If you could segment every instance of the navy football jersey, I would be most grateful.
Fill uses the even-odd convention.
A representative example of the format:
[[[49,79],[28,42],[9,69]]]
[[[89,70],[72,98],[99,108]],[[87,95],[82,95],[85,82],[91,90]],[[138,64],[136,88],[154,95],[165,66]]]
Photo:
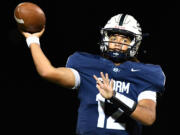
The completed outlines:
[[[78,89],[78,97],[80,101],[78,112],[77,129],[77,133],[81,135],[140,135],[142,126],[139,122],[132,119],[123,114],[119,108],[115,108],[109,103],[104,99],[104,102],[100,102],[103,100],[97,100],[104,97],[100,96],[98,89],[96,87],[96,81],[93,77],[93,74],[100,78],[100,72],[108,73],[110,79],[114,79],[114,90],[120,93],[137,102],[138,102],[138,96],[142,91],[148,90],[158,92],[163,92],[164,86],[165,77],[161,68],[159,65],[145,64],[138,62],[127,61],[117,66],[113,62],[98,55],[91,54],[83,52],[76,52],[69,57],[67,62],[66,67],[72,68],[78,71],[81,81],[80,85]]]

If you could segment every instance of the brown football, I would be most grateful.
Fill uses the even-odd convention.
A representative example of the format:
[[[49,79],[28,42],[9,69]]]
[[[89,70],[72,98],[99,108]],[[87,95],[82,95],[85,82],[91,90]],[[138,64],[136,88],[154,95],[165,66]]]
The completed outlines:
[[[30,2],[23,2],[19,4],[18,4],[15,9],[14,12],[14,17],[17,23],[18,27],[21,31],[33,33],[41,31],[45,25],[46,21],[45,13],[43,11],[38,5]]]

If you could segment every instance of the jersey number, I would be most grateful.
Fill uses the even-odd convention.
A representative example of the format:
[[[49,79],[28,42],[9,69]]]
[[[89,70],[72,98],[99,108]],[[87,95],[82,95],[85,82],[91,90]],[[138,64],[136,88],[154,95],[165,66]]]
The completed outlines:
[[[123,113],[119,110],[115,112],[110,116],[106,119],[105,118],[104,108],[105,104],[105,98],[103,98],[100,94],[100,93],[96,95],[96,100],[98,103],[98,114],[99,114],[97,123],[97,127],[101,128],[112,129],[125,130],[125,124],[121,123],[115,122],[117,118],[121,116],[122,114]],[[105,123],[106,121],[106,125],[105,127]]]

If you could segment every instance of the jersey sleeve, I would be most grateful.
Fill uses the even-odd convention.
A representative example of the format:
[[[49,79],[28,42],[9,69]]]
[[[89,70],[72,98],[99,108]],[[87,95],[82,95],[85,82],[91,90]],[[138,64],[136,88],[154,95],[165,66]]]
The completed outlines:
[[[153,91],[147,90],[142,92],[138,95],[138,102],[141,100],[145,99],[149,99],[154,101],[155,103],[157,98],[157,93]]]
[[[72,68],[70,68],[74,75],[75,79],[75,84],[73,88],[71,89],[78,89],[80,86],[81,78],[80,80],[80,75],[77,70],[76,70]]]
[[[146,84],[146,88],[144,88],[144,91],[153,91],[161,93],[163,93],[165,89],[164,90],[165,85],[165,81],[166,79],[165,75],[163,71],[159,65],[156,65],[152,66],[148,66],[148,69],[142,74],[144,74],[144,78],[147,85]]]
[[[83,56],[80,52],[75,52],[75,53],[69,56],[66,63],[66,67],[73,68],[77,70],[79,72],[80,72],[85,64],[85,63],[88,64],[87,61],[88,61],[87,57]]]
[[[81,81],[81,79],[78,69],[78,65],[76,57],[73,55],[75,54],[71,55],[70,55],[67,60],[66,65],[67,68],[70,68],[73,73],[75,77],[75,84],[73,88],[71,89],[78,89],[80,85]]]
[[[76,69],[77,67],[77,62],[76,62],[74,54],[73,54],[69,56],[66,63],[66,67],[71,68],[72,68]]]

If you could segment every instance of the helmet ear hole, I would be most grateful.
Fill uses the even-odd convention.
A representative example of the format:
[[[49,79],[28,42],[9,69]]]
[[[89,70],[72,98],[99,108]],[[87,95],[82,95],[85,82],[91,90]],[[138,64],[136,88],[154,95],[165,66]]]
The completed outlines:
[[[130,57],[134,57],[136,55],[140,45],[141,41],[137,42],[136,41],[136,45],[134,45],[130,51]]]

